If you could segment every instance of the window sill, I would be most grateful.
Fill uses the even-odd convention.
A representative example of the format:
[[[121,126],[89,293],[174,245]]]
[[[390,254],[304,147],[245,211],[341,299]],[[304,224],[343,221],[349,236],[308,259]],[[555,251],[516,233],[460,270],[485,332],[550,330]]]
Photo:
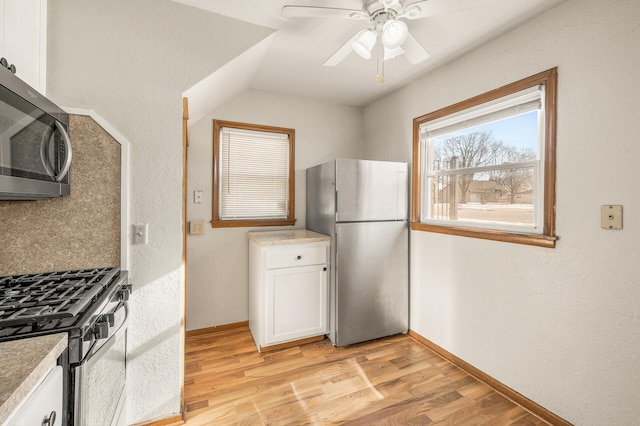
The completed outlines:
[[[295,219],[286,219],[264,220],[257,219],[255,220],[215,220],[211,221],[211,226],[214,228],[245,227],[273,226],[291,226],[295,225]]]
[[[555,244],[558,239],[558,236],[553,236],[536,234],[514,233],[502,231],[470,228],[435,225],[416,222],[411,222],[411,230],[439,233],[443,234],[460,236],[498,241],[542,247],[547,248],[555,248]]]

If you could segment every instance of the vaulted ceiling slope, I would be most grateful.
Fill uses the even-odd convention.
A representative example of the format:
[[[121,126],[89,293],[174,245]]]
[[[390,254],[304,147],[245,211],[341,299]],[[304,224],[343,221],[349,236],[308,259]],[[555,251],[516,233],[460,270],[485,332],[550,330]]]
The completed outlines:
[[[49,19],[66,25],[50,25],[47,33],[51,42],[48,47],[47,80],[48,95],[61,105],[95,110],[132,139],[141,131],[139,120],[128,108],[150,115],[157,113],[154,108],[169,98],[179,95],[252,48],[273,33],[274,29],[165,0],[110,0],[99,5],[81,0],[66,0],[58,2],[49,2],[48,11]],[[181,102],[177,106],[181,111]]]
[[[368,22],[364,20],[318,17],[284,17],[281,11],[284,5],[316,6],[355,9],[380,5],[379,1],[371,0],[244,0],[172,0],[179,3],[275,30],[273,34],[225,66],[187,93],[193,106],[190,109],[193,119],[197,119],[209,114],[227,97],[249,88],[308,97],[351,106],[365,106],[407,84],[415,79],[553,8],[567,0],[430,0],[422,3],[428,17],[407,21],[410,33],[430,54],[429,58],[417,64],[411,64],[404,55],[384,62],[385,83],[375,78],[378,73],[375,54],[369,61],[352,52],[336,66],[328,67],[322,64],[341,46],[358,32],[368,27]],[[419,0],[402,0],[406,6]]]

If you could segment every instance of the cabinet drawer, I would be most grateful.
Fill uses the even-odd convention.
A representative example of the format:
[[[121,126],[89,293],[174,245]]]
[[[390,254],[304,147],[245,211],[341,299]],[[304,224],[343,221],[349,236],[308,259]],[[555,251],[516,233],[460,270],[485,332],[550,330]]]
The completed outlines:
[[[268,251],[267,258],[267,269],[272,269],[301,266],[321,264],[327,263],[327,247],[324,245],[321,246],[313,247],[305,246],[307,247],[291,247],[272,249]]]

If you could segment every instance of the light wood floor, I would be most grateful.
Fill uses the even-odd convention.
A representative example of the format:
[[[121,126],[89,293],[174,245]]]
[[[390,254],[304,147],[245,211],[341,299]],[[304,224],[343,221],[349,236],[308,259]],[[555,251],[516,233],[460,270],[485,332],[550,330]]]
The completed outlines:
[[[187,338],[185,368],[185,396],[187,425],[261,424],[280,425],[335,425],[339,424],[360,425],[382,424],[391,425],[548,425],[451,364],[408,336],[397,336],[336,349],[326,340],[262,354],[257,353],[248,327],[238,329],[219,331]]]

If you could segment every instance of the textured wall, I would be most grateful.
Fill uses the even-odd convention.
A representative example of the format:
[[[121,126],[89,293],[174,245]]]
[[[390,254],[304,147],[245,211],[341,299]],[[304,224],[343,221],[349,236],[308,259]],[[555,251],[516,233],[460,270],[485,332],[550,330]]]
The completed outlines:
[[[365,110],[366,157],[410,160],[412,122],[413,118],[556,66],[559,71],[557,141],[557,248],[549,249],[423,232],[411,233],[411,311],[410,328],[576,425],[633,425],[640,419],[638,392],[640,388],[640,270],[638,237],[640,233],[640,198],[637,191],[640,136],[638,71],[640,64],[640,1],[572,0],[432,73]],[[611,203],[624,205],[624,230],[612,231],[600,229],[600,206]],[[388,147],[391,136],[400,144],[396,147]]]
[[[188,220],[205,220],[205,234],[188,236],[187,328],[191,330],[248,320],[248,241],[246,233],[250,228],[213,229],[209,223],[212,217],[212,118],[292,128],[296,129],[295,154],[295,228],[305,228],[306,168],[338,157],[361,158],[363,154],[362,110],[358,108],[261,91],[248,91],[242,95],[222,106],[210,116],[190,128],[189,165],[189,195],[197,189],[205,191],[204,204],[193,204],[193,196],[189,196]]]
[[[72,115],[70,121],[70,133],[73,150],[73,157],[71,169],[71,195],[48,200],[28,201],[0,201],[0,275],[113,266],[120,265],[120,144],[90,118]]]
[[[131,424],[179,414],[183,371],[183,347],[184,277],[182,261],[182,96],[185,91],[270,34],[271,30],[165,0],[57,0],[49,2],[47,81],[48,95],[60,105],[93,110],[120,132],[129,142],[129,224],[149,224],[149,244],[130,246],[129,268],[133,292],[130,301],[131,315],[130,319],[127,373],[127,423]]]

